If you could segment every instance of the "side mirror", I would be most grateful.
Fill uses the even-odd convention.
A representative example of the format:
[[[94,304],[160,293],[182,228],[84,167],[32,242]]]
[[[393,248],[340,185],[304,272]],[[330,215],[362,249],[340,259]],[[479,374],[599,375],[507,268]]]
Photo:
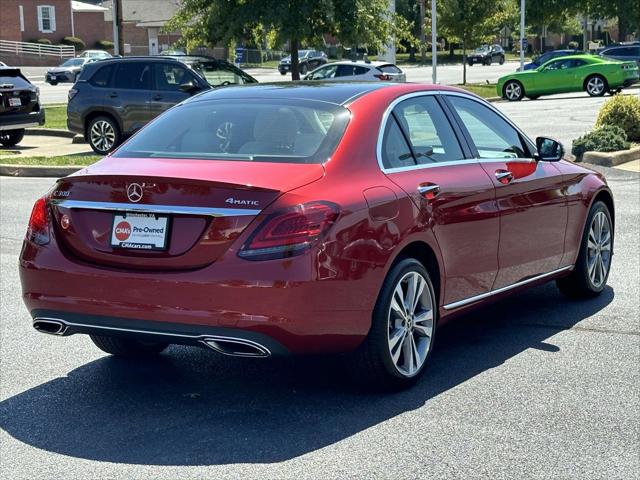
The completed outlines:
[[[536,140],[537,152],[536,159],[542,161],[554,162],[562,159],[564,155],[564,150],[561,144],[555,140],[545,137],[537,137]]]
[[[183,92],[191,94],[196,92],[197,91],[201,88],[192,81],[187,81],[189,82],[184,83],[179,86],[179,90]]]

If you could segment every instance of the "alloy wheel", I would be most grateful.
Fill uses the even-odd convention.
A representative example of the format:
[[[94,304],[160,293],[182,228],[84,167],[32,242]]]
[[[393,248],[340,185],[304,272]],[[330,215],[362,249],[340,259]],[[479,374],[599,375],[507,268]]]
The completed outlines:
[[[603,92],[605,87],[604,82],[601,77],[596,76],[588,80],[587,87],[587,91],[590,95],[597,96]]]
[[[506,97],[510,100],[517,100],[521,98],[522,92],[522,90],[521,85],[515,82],[511,82],[505,87],[505,91]]]
[[[611,226],[608,218],[601,210],[595,214],[592,220],[587,240],[587,265],[589,277],[594,287],[598,288],[605,282],[610,267],[611,259]]]
[[[406,377],[414,376],[421,370],[428,355],[432,340],[434,327],[433,297],[430,285],[419,272],[413,271],[407,273],[399,280],[394,289],[388,314],[388,345],[392,360],[399,373]]]
[[[91,126],[90,137],[92,145],[97,149],[103,152],[107,152],[114,146],[116,135],[113,126],[108,121],[102,120],[98,120]]]

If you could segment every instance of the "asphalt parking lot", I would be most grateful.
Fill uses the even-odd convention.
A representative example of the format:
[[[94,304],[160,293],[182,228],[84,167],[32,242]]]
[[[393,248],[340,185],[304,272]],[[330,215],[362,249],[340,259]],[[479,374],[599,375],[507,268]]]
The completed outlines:
[[[640,180],[638,174],[603,168],[615,195],[617,220],[615,255],[608,288],[600,297],[584,302],[567,301],[551,283],[466,316],[441,330],[428,372],[413,389],[393,395],[373,394],[356,389],[343,377],[339,360],[323,358],[266,361],[223,358],[205,350],[175,346],[153,361],[124,361],[105,356],[84,337],[57,338],[36,333],[21,302],[16,263],[31,205],[52,183],[53,179],[0,178],[0,359],[0,478],[23,479],[88,478],[92,479],[267,478],[594,478],[638,479],[640,468],[640,308],[638,292],[640,281]]]

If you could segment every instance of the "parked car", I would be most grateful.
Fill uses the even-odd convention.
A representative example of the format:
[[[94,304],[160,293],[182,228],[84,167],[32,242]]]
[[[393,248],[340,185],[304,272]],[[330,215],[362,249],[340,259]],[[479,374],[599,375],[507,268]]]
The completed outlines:
[[[601,96],[608,92],[613,94],[637,82],[639,78],[639,70],[636,62],[621,62],[591,55],[565,56],[550,61],[535,70],[517,72],[501,77],[497,84],[497,94],[510,101],[517,101],[526,96],[530,99],[536,99],[542,95],[579,91],[585,91],[591,96]]]
[[[5,62],[0,61],[0,67],[7,67],[9,66],[4,63]]]
[[[44,125],[45,121],[45,111],[39,102],[39,89],[35,86],[16,68],[0,67],[0,144],[7,147],[16,145],[23,139],[26,128]]]
[[[400,68],[393,64],[385,62],[340,61],[342,62],[335,62],[319,67],[304,77],[304,80],[343,81],[381,81],[406,82],[406,75]]]
[[[524,65],[524,70],[531,70],[539,68],[542,65],[555,58],[556,58],[574,55],[581,55],[585,52],[578,50],[566,49],[564,50],[559,50],[549,51],[544,53],[533,59],[533,61]]]
[[[486,45],[476,49],[472,54],[468,56],[467,60],[468,66],[473,66],[474,64],[491,65],[494,61],[502,65],[505,61],[505,53],[503,48],[498,44],[494,44],[489,46]]]
[[[135,132],[149,121],[178,103],[201,91],[220,86],[235,84],[256,83],[254,79],[230,64],[205,58],[184,57],[180,60],[170,57],[157,56],[153,57],[132,57],[108,59],[86,65],[76,83],[70,91],[67,109],[67,125],[69,130],[83,135],[93,150],[99,154],[106,154],[119,145],[123,139]]]
[[[77,57],[82,58],[88,58],[105,59],[114,57],[108,52],[103,50],[85,50]]]
[[[88,64],[98,61],[98,58],[86,57],[81,58],[80,57],[67,60],[57,67],[53,67],[48,69],[45,76],[45,81],[52,85],[56,85],[59,83],[75,83],[83,67]]]
[[[322,65],[328,62],[327,56],[324,52],[315,50],[298,50],[299,64],[299,73],[304,74]],[[282,76],[291,71],[291,56],[286,56],[279,62],[278,69]]]
[[[622,61],[635,61],[640,67],[640,44],[632,44],[628,45],[623,45],[611,47],[606,48],[600,52],[600,55],[607,58],[610,58]]]
[[[606,288],[615,236],[613,198],[603,175],[563,159],[562,145],[541,136],[534,143],[494,106],[463,90],[437,85],[364,82],[318,85],[307,83],[222,88],[206,92],[177,106],[148,125],[111,155],[58,182],[34,204],[19,262],[23,298],[37,331],[60,336],[88,334],[99,348],[110,354],[135,357],[157,354],[173,343],[206,347],[227,355],[264,358],[277,355],[345,352],[345,367],[377,387],[402,388],[415,381],[428,363],[438,328],[455,316],[505,296],[555,279],[563,293],[576,298],[597,296]]]

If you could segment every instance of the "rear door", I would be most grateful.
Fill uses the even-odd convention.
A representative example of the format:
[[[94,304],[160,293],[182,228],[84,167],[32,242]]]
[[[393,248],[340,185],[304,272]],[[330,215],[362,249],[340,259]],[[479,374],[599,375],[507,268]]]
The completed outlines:
[[[149,103],[152,95],[151,84],[151,65],[145,62],[129,61],[124,61],[118,64],[111,86],[105,93],[105,100],[117,114],[120,120],[123,133],[131,134],[146,124],[151,118]]]
[[[385,174],[409,195],[418,210],[416,217],[419,222],[424,222],[418,228],[432,228],[443,258],[446,280],[443,299],[445,305],[489,292],[493,284],[498,268],[499,217],[495,201],[495,188],[491,180],[478,162],[470,157],[470,152],[465,143],[461,142],[435,95],[425,94],[408,98],[398,103],[388,117],[378,154]]]
[[[533,158],[534,151],[518,130],[492,109],[479,101],[466,97],[445,95],[474,148],[474,153],[495,186],[497,201],[500,213],[499,271],[493,289],[511,285],[529,277],[550,272],[558,268],[564,251],[564,241],[567,219],[566,197],[562,187],[562,174],[553,163],[537,161]]]

